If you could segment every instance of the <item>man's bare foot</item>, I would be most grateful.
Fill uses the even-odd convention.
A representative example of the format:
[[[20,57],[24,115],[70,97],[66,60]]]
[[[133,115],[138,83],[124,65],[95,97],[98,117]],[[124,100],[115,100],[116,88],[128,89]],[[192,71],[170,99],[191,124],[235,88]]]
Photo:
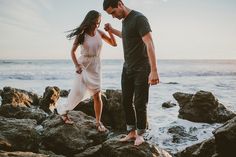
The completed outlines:
[[[136,131],[131,131],[129,134],[119,140],[121,142],[126,142],[130,140],[135,140],[137,134]]]
[[[143,136],[139,135],[137,135],[134,143],[135,146],[139,146],[140,145],[144,142],[146,141],[144,140]]]

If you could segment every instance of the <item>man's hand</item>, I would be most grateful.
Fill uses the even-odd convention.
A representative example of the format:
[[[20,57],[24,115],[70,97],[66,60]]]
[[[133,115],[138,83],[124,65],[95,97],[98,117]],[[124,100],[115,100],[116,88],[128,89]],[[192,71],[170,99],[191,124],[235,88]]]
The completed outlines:
[[[104,30],[108,32],[109,31],[111,31],[112,27],[110,23],[106,23],[104,26]]]
[[[155,85],[159,83],[160,81],[159,80],[159,76],[157,72],[158,71],[151,71],[149,75],[149,79],[148,83],[151,85]]]

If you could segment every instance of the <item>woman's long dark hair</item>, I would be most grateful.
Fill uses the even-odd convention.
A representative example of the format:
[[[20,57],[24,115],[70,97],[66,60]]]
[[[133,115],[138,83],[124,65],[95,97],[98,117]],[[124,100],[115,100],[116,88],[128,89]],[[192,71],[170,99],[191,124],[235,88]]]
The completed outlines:
[[[66,36],[68,39],[71,39],[75,37],[76,37],[76,44],[80,44],[79,45],[83,44],[84,40],[85,33],[89,31],[91,31],[91,27],[92,25],[96,25],[96,21],[101,14],[98,11],[92,10],[88,12],[83,21],[80,25],[80,26],[72,30],[71,30],[67,32],[71,32]]]

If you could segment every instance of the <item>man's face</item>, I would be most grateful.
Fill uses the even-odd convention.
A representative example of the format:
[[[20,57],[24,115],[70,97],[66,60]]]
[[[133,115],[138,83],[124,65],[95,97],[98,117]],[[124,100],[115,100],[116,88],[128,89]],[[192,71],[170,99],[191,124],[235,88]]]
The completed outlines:
[[[114,18],[116,18],[120,20],[123,18],[124,18],[123,10],[120,3],[119,5],[118,3],[118,7],[116,8],[114,8],[110,7],[106,9],[106,12]]]

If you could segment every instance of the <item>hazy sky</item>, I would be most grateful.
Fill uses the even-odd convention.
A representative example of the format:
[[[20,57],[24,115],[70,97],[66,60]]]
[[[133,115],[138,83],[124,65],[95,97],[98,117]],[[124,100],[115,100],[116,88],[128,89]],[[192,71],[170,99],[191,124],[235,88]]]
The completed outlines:
[[[122,0],[130,8],[142,12],[149,20],[152,29],[153,38],[155,45],[157,57],[161,59],[236,59],[236,0]],[[103,0],[0,0],[0,59],[70,59],[70,51],[73,41],[67,40],[65,31],[72,29],[79,25],[88,11],[94,9],[102,13],[102,23],[99,29],[103,29],[104,23],[109,22],[116,28],[121,28],[121,21],[112,18],[103,11],[102,6]],[[117,38],[119,46],[115,48],[103,43],[102,58],[109,59],[123,58],[123,50],[121,40]]]

